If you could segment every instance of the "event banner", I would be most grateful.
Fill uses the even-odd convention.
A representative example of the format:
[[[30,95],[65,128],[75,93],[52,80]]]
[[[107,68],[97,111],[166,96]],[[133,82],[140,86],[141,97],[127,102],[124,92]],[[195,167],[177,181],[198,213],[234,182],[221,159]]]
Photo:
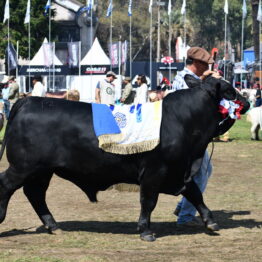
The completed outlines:
[[[128,47],[128,42],[126,41],[124,42],[116,42],[112,43],[112,45],[109,44],[108,46],[111,63],[113,68],[117,68],[121,62],[121,64],[123,64],[125,63],[127,59]]]
[[[18,65],[17,60],[17,54],[14,48],[12,43],[9,43],[9,44],[6,49],[5,53],[6,61],[6,65],[8,69],[8,71],[15,69],[16,69],[17,65]]]
[[[79,60],[80,42],[69,42],[68,44],[67,42],[68,48],[68,64],[70,68],[74,68],[79,67]]]
[[[52,74],[59,75],[69,75],[70,73],[68,66],[57,66],[53,67],[37,66],[21,66],[19,71],[19,75],[24,75],[28,76],[29,74],[32,75],[48,75]]]
[[[54,64],[54,55],[55,57],[54,43],[43,43],[44,58],[44,62],[45,66],[49,67]]]
[[[110,71],[110,65],[97,65],[93,66],[89,65],[85,65],[81,66],[81,75],[105,75],[107,71]]]

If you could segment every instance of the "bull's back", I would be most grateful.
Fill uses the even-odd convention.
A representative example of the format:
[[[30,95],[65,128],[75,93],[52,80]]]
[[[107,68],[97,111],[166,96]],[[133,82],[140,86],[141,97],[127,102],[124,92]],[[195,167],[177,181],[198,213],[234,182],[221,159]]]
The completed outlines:
[[[25,100],[17,112],[12,112],[13,116],[10,121],[7,133],[7,156],[9,161],[13,162],[21,161],[29,159],[33,162],[42,163],[52,163],[56,166],[58,161],[66,162],[70,157],[72,160],[72,155],[78,155],[80,150],[83,154],[88,154],[90,150],[93,150],[97,144],[97,140],[95,136],[92,121],[92,110],[90,104],[49,98],[31,97]]]
[[[59,174],[64,177],[69,173],[73,173],[77,176],[83,178],[96,184],[103,180],[109,181],[108,184],[112,183],[127,182],[136,183],[137,179],[137,161],[136,156],[125,156],[103,152],[98,146],[98,140],[95,134],[93,126],[92,105],[86,103],[47,98],[43,98],[31,97],[26,99],[16,112],[12,112],[13,117],[10,122],[7,134],[7,157],[9,162],[15,169],[24,170],[49,170]]]

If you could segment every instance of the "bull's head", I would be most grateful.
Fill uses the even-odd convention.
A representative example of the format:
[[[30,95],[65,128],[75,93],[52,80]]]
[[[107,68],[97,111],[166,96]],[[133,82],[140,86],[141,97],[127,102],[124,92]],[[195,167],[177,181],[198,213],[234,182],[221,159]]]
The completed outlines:
[[[186,75],[185,77],[185,81],[189,88],[200,87],[206,90],[210,95],[218,100],[222,100],[224,98],[228,100],[235,100],[236,98],[236,93],[237,95],[235,88],[227,81],[223,79],[218,79],[211,76],[212,75],[208,76],[203,80],[197,79],[191,75]]]

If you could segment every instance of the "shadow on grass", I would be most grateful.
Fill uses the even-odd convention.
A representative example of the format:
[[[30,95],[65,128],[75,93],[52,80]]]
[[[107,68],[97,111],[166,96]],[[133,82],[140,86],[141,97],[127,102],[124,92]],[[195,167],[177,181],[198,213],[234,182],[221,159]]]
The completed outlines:
[[[117,234],[139,234],[136,230],[137,222],[123,222],[115,221],[117,222],[97,221],[66,221],[64,222],[59,222],[58,224],[61,229],[66,232],[73,232],[77,231],[86,232],[104,233]],[[240,219],[236,220],[231,217],[236,215],[240,216],[241,215],[245,216],[250,214],[250,211],[231,211],[221,210],[219,211],[213,211],[213,214],[221,229],[231,229],[241,227],[252,229],[257,227],[260,228],[262,227],[262,221],[258,222],[252,219]],[[163,237],[173,235],[180,235],[197,234],[205,232],[211,235],[220,235],[217,233],[213,233],[208,231],[202,226],[191,228],[177,228],[176,223],[174,222],[151,222],[151,229],[156,233],[156,237]],[[35,231],[31,231],[32,228],[28,228],[19,230],[15,229],[8,231],[3,232],[0,234],[0,238],[26,234],[42,234],[47,232],[45,228],[42,226]]]

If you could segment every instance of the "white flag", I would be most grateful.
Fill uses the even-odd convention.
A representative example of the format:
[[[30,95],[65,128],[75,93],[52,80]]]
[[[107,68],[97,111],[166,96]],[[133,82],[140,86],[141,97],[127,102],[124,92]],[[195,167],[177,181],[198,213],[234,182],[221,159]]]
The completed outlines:
[[[113,8],[113,4],[112,0],[110,0],[109,5],[107,11],[106,17],[110,17],[112,14]]]
[[[225,0],[224,9],[225,14],[228,14],[228,2],[229,1]]]
[[[10,15],[9,4],[9,0],[6,0],[6,2],[4,12],[4,18],[3,22],[4,24],[6,20],[10,19]]]
[[[259,0],[258,11],[257,16],[257,20],[260,22],[262,22],[262,15],[261,4],[261,0]]]
[[[132,0],[129,0],[128,11],[128,16],[132,16]]]
[[[150,0],[149,9],[149,13],[152,13],[152,10],[153,0]]]
[[[94,2],[93,4],[94,0],[87,0],[87,8],[88,14],[93,8]]]
[[[246,18],[247,12],[246,0],[243,0],[242,10],[242,14],[243,18]]]
[[[183,0],[183,3],[181,9],[181,13],[183,16],[186,12],[186,0]]]
[[[32,1],[28,0],[27,5],[26,16],[25,17],[24,24],[26,24],[30,22],[30,16],[31,2]]]
[[[172,9],[171,3],[171,0],[169,0],[168,7],[168,14],[170,17]]]

